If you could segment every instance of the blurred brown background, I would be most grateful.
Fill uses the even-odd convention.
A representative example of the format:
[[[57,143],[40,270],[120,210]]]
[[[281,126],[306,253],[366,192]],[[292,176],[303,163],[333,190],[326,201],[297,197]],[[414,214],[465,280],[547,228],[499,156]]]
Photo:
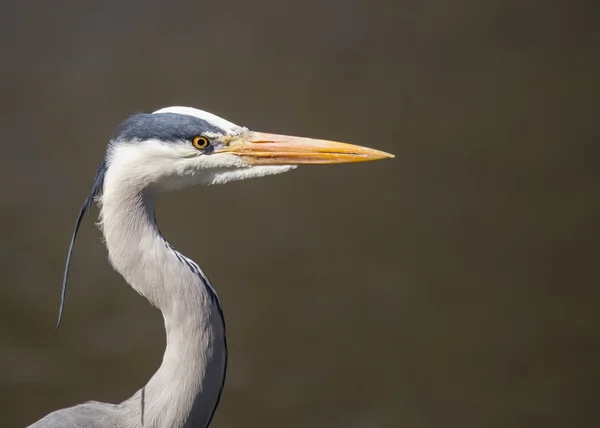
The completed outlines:
[[[210,188],[194,188],[163,196],[158,207],[160,227],[173,244],[200,263],[220,292],[228,324],[230,360],[226,389],[212,426],[223,427],[551,427],[598,426],[600,369],[599,152],[600,40],[595,3],[502,0],[303,2],[81,1],[12,1],[0,4],[1,67],[0,136],[0,237],[0,383],[2,427],[23,427],[52,410],[92,399],[113,402],[126,398],[150,378],[163,356],[164,336],[161,317],[109,267],[92,212],[83,225],[73,261],[64,322],[59,334],[53,334],[64,262],[74,220],[116,124],[133,112],[186,104],[208,110],[256,130],[343,140],[394,152],[395,160],[363,164],[302,168],[286,175]]]

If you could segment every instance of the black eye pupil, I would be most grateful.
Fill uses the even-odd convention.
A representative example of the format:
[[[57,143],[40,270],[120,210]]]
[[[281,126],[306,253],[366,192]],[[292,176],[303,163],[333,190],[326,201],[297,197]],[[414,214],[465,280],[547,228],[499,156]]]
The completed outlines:
[[[206,148],[208,145],[208,139],[204,137],[195,137],[193,141],[194,145],[198,148]]]

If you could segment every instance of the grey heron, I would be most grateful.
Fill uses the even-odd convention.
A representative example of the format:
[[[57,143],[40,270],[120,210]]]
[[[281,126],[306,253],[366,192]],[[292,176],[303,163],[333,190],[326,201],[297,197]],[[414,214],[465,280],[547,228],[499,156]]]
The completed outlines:
[[[67,258],[57,328],[61,319],[70,259],[75,239],[83,214],[95,201],[100,209],[99,221],[111,264],[136,291],[163,313],[167,342],[161,365],[149,381],[130,398],[116,405],[92,401],[52,412],[33,424],[30,428],[137,428],[201,428],[209,425],[219,401],[224,384],[227,362],[226,332],[222,309],[217,293],[200,267],[169,244],[162,235],[155,221],[155,203],[157,192],[195,184],[210,185],[283,173],[301,164],[325,164],[369,161],[394,157],[387,153],[364,147],[337,142],[256,132],[204,111],[188,107],[168,107],[149,114],[136,114],[125,120],[118,128],[108,147],[77,220]]]

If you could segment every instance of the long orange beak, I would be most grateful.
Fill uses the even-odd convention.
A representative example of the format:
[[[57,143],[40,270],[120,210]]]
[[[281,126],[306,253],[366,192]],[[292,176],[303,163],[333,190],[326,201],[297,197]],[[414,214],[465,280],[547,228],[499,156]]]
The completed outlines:
[[[339,142],[257,132],[248,132],[229,141],[227,147],[217,151],[237,155],[242,157],[248,164],[255,165],[328,164],[371,161],[394,157],[394,155],[373,149]]]

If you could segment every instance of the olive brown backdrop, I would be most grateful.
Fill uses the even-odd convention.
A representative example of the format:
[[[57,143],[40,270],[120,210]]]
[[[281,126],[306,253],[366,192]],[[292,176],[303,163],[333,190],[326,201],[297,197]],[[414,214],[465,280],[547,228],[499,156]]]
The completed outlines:
[[[53,334],[65,256],[76,215],[115,126],[131,113],[173,105],[189,105],[210,111],[256,130],[346,141],[395,153],[395,160],[351,165],[303,167],[289,174],[209,188],[192,188],[161,196],[157,214],[165,237],[204,268],[222,297],[228,328],[231,359],[224,393],[213,427],[440,427],[597,426],[600,345],[599,154],[600,39],[594,2],[555,2],[504,0],[346,1],[76,1],[11,1],[0,4],[0,91],[0,411],[2,427],[23,427],[54,409],[90,400],[121,401],[143,385],[160,363],[165,340],[161,317],[110,268],[95,222],[97,211],[86,217],[74,255],[63,327]]]

